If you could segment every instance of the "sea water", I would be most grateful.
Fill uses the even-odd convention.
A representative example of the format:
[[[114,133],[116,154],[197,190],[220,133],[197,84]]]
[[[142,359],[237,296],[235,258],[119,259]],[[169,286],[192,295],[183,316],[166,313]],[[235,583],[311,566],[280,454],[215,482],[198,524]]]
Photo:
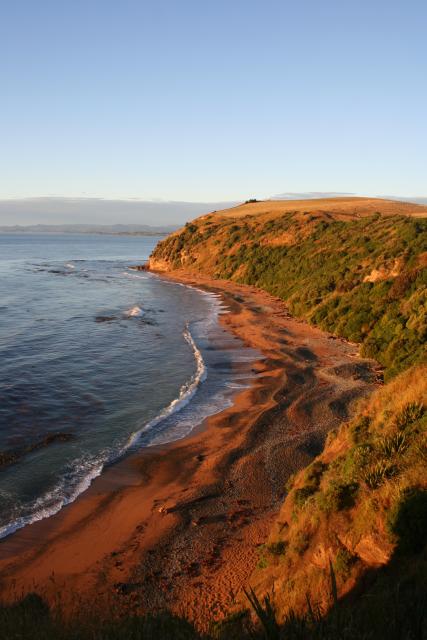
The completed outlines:
[[[251,363],[258,355],[220,327],[217,316],[226,311],[218,296],[190,287],[170,282],[150,273],[132,269],[145,261],[160,238],[152,237],[71,234],[0,234],[0,538],[28,524],[54,514],[84,491],[105,466],[114,462],[131,450],[172,441],[186,436],[207,417],[230,405],[234,392],[248,385]]]

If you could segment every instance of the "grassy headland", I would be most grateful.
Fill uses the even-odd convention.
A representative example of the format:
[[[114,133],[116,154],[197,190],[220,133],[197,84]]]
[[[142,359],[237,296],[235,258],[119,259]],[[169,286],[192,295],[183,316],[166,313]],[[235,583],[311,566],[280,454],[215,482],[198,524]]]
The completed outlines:
[[[361,343],[363,355],[374,358],[384,366],[386,380],[411,365],[422,361],[426,354],[427,322],[427,220],[427,207],[372,199],[348,198],[314,201],[249,203],[223,212],[217,212],[197,219],[159,243],[149,263],[155,269],[183,269],[257,286],[284,300],[293,314],[351,341]]]

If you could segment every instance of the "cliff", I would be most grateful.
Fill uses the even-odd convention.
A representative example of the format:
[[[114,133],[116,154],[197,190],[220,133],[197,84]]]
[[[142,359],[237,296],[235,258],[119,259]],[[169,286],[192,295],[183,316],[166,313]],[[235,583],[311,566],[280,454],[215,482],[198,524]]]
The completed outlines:
[[[303,201],[270,201],[250,203],[200,217],[160,242],[150,258],[149,269],[163,271],[179,269],[257,286],[285,300],[292,314],[346,339],[361,344],[362,355],[376,359],[384,366],[386,379],[423,360],[426,355],[425,345],[427,334],[427,207],[378,199],[338,198],[327,200]]]

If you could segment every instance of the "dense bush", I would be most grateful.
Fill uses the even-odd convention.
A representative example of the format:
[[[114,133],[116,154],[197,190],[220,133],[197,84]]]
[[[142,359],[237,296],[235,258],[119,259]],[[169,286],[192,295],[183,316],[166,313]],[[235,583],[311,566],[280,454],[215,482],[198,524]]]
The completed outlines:
[[[337,574],[341,576],[345,579],[348,575],[351,569],[357,560],[357,557],[345,548],[341,547],[338,551],[334,563],[334,567]]]
[[[359,487],[357,483],[353,482],[348,483],[346,482],[332,481],[324,492],[318,495],[318,504],[320,509],[328,513],[331,513],[350,508],[354,505],[357,492]]]
[[[319,490],[320,482],[324,472],[327,468],[326,464],[320,461],[316,461],[308,467],[305,476],[305,484],[301,487],[294,490],[294,503],[297,508],[303,507],[307,500]]]

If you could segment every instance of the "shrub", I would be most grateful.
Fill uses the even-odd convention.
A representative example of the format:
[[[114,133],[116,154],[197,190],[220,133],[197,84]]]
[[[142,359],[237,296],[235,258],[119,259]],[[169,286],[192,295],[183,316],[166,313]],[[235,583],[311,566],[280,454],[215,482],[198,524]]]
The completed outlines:
[[[398,538],[398,551],[409,554],[421,552],[426,544],[427,536],[427,490],[421,489],[412,489],[406,493],[403,497],[392,509],[387,520],[388,530]]]
[[[270,543],[267,547],[268,552],[275,556],[280,556],[284,555],[289,544],[285,541],[275,541],[277,542]]]
[[[353,464],[359,469],[367,464],[371,458],[374,450],[372,445],[368,443],[364,443],[354,448],[352,452]]]
[[[424,415],[425,409],[422,403],[417,402],[413,402],[407,404],[397,415],[395,419],[395,423],[398,429],[402,430],[406,428],[418,420]]]
[[[318,491],[321,479],[328,465],[320,461],[316,461],[308,467],[305,476],[305,482],[304,486],[295,490],[294,495],[294,504],[299,508],[303,507],[309,497],[313,495]]]
[[[0,637],[4,640],[147,640],[159,639],[166,640],[200,640],[201,636],[188,621],[165,611],[153,615],[149,614],[142,616],[129,614],[122,616],[119,620],[112,618],[101,618],[85,607],[76,618],[66,619],[60,612],[50,611],[47,605],[36,594],[31,594],[18,603],[10,606],[0,606]]]
[[[409,445],[408,438],[404,432],[400,431],[392,435],[384,437],[379,443],[378,448],[381,454],[386,457],[391,457],[396,454],[400,454],[404,453],[407,449]]]
[[[310,540],[310,536],[309,532],[305,531],[299,531],[296,535],[295,540],[293,546],[294,551],[299,555],[302,556],[309,547]]]
[[[344,547],[341,547],[338,551],[335,559],[334,564],[335,571],[339,574],[344,578],[346,578],[350,572],[351,568],[357,560],[357,556],[354,555]]]
[[[362,442],[362,441],[366,439],[371,420],[369,416],[361,416],[352,427],[351,431],[352,439],[354,444],[358,444]]]
[[[355,482],[345,483],[341,483],[336,481],[332,481],[326,491],[320,494],[318,498],[318,502],[319,508],[327,513],[335,512],[350,508],[355,504],[355,497],[359,488],[359,484]]]
[[[363,474],[363,478],[367,487],[371,489],[375,489],[379,487],[385,480],[390,478],[395,475],[397,471],[396,466],[388,462],[384,461],[379,461],[372,466]]]
[[[295,506],[298,508],[302,508],[305,504],[309,497],[315,494],[318,488],[308,485],[307,485],[295,490],[293,498]]]
[[[308,468],[306,472],[306,482],[314,486],[318,487],[321,479],[324,473],[329,466],[322,461],[318,460],[311,464]]]

